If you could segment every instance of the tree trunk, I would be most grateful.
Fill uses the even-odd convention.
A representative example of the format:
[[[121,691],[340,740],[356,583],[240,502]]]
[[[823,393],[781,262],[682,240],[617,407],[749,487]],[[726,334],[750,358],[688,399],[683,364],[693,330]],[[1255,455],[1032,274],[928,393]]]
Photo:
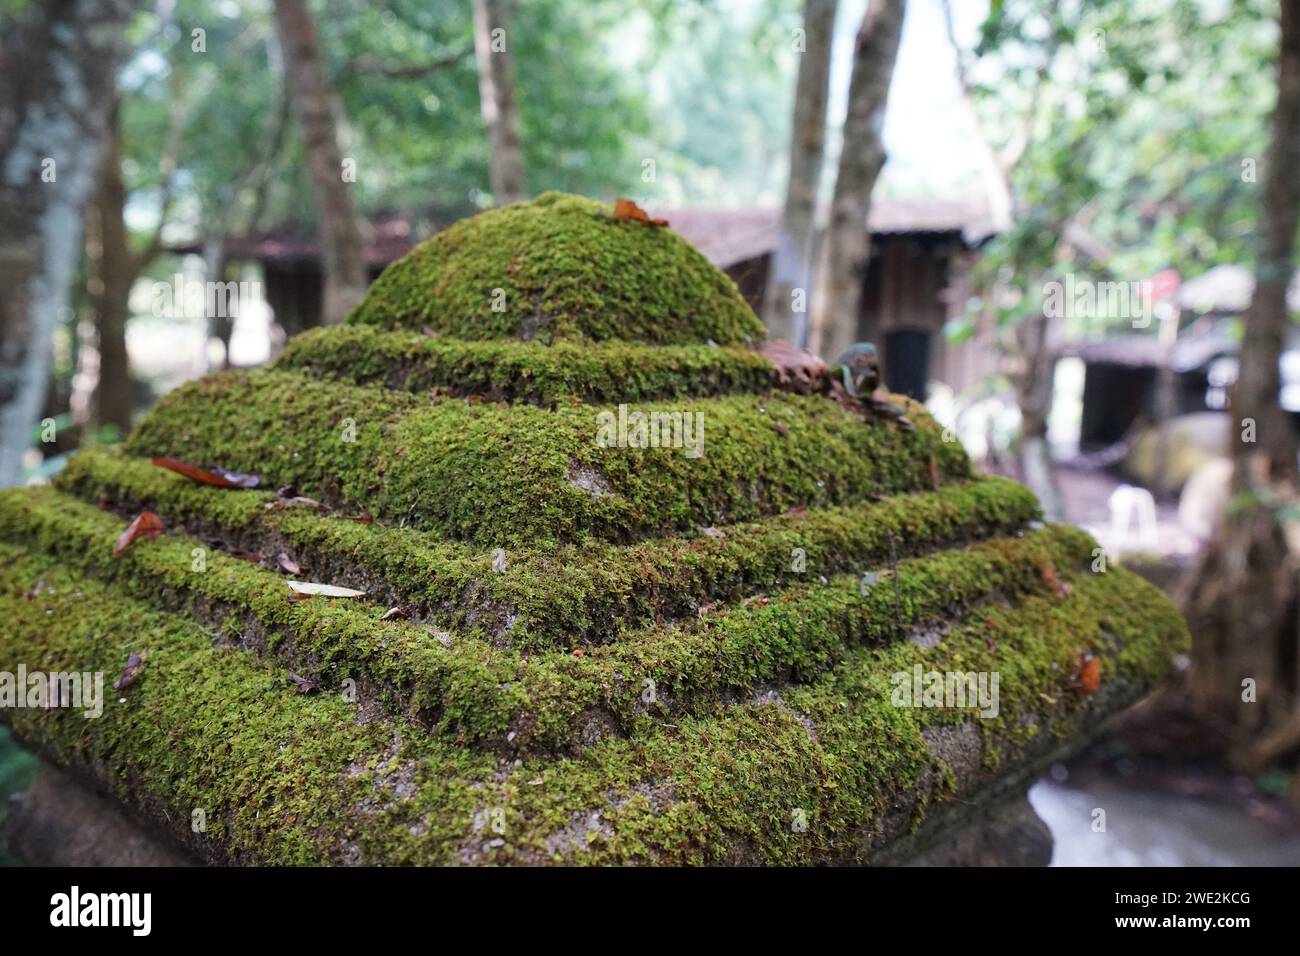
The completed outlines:
[[[861,296],[869,252],[868,214],[873,187],[886,158],[881,133],[905,12],[905,0],[872,0],[857,37],[836,182],[825,243],[819,291],[815,301],[810,347],[831,361],[856,339]]]
[[[91,419],[92,426],[116,425],[123,435],[129,430],[133,408],[132,392],[126,343],[126,326],[131,288],[138,273],[129,246],[129,239],[124,217],[126,190],[122,175],[122,138],[118,103],[113,103],[107,128],[96,190],[88,211],[86,247],[89,267],[88,300],[93,324],[97,333],[98,379],[94,392]]]
[[[808,341],[807,312],[810,305],[815,212],[823,156],[831,47],[837,0],[806,0],[804,12],[805,45],[800,60],[794,101],[788,181],[783,217],[766,288],[763,317],[770,338],[787,340],[802,347]]]
[[[5,292],[0,298],[0,487],[16,484],[21,478],[21,460],[31,438],[47,388],[54,327],[67,307],[68,291],[81,246],[83,210],[94,186],[107,111],[115,85],[115,72],[125,44],[125,25],[134,5],[127,0],[45,0],[0,17],[0,55],[6,78],[0,86],[0,286]]]
[[[490,181],[495,203],[499,206],[528,199],[516,98],[512,52],[509,47],[509,0],[474,0],[475,53],[478,67],[481,110],[490,145]]]
[[[211,283],[225,283],[229,262],[226,252],[226,233],[223,222],[220,228],[209,234],[203,245],[204,279]],[[230,343],[233,336],[234,315],[228,308],[226,316],[216,314],[216,310],[210,311],[205,317],[205,351],[213,338],[217,339],[222,347],[222,357],[219,368],[225,369],[230,367]],[[239,301],[239,309],[247,304]]]
[[[1064,502],[1058,486],[1048,438],[1048,418],[1052,404],[1055,348],[1052,339],[1052,318],[1045,314],[1034,314],[1023,319],[1015,328],[1016,354],[1008,364],[1008,376],[1012,383],[1021,414],[1020,451],[1021,478],[1038,498],[1045,520],[1058,522],[1066,519]]]
[[[1245,319],[1237,382],[1231,398],[1233,479],[1232,505],[1188,586],[1186,608],[1194,642],[1190,685],[1195,703],[1205,712],[1241,731],[1234,756],[1239,764],[1252,769],[1300,745],[1300,724],[1295,720],[1300,701],[1297,677],[1297,561],[1284,529],[1285,510],[1294,511],[1298,499],[1296,443],[1290,422],[1279,404],[1279,359],[1289,322],[1285,295],[1294,268],[1297,229],[1300,219],[1300,97],[1300,6],[1283,2],[1277,98],[1268,153],[1261,181],[1255,287]]]
[[[333,98],[328,82],[316,27],[305,0],[275,0],[276,20],[290,93],[293,99],[314,188],[318,216],[324,273],[322,325],[338,324],[363,296],[367,286],[361,227],[344,170]]]

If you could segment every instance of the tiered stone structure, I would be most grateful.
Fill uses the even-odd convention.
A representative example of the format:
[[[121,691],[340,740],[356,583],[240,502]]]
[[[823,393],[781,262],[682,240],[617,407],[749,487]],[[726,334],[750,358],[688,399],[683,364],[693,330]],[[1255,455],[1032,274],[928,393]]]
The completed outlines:
[[[110,686],[136,653],[140,664],[92,720],[75,708],[0,710],[0,717],[46,760],[193,860],[228,863],[823,863],[892,861],[927,851],[989,801],[1023,791],[1025,776],[1152,686],[1187,642],[1183,621],[1161,593],[1121,567],[1101,567],[1095,542],[1074,527],[1041,525],[1035,499],[1017,483],[973,474],[966,456],[916,404],[907,407],[913,431],[822,394],[791,391],[759,351],[764,331],[729,281],[669,228],[620,218],[598,203],[552,194],[457,224],[390,267],[345,325],[300,335],[270,368],[215,373],[166,395],[119,448],[79,453],[51,486],[0,493],[0,670],[103,672]],[[260,476],[256,490],[209,487],[151,463],[158,455]],[[923,693],[934,675],[966,675],[997,699],[940,707]],[[142,509],[158,513],[168,530],[112,556],[117,538]],[[669,447],[638,447],[637,415],[666,414]],[[290,579],[354,588],[364,597],[291,599]]]

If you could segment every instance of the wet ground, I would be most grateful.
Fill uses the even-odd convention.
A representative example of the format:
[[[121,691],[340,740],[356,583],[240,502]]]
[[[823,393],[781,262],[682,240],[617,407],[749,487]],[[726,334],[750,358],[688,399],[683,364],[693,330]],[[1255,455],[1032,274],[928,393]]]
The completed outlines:
[[[1082,781],[1040,781],[1030,791],[1030,803],[1051,830],[1055,840],[1052,866],[1300,866],[1300,833],[1252,813],[1250,806],[1137,787],[1118,780],[1101,778]],[[1099,810],[1104,812],[1104,831],[1097,829]]]

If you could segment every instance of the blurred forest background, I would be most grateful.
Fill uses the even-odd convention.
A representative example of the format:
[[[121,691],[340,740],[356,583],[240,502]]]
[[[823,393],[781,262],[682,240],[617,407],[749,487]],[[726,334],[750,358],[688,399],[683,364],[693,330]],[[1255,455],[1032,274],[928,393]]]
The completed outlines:
[[[1300,193],[1300,11],[1292,0],[246,0],[0,0],[0,151],[5,179],[0,207],[0,485],[47,481],[78,448],[117,441],[158,394],[216,367],[265,363],[301,328],[339,321],[385,264],[461,216],[550,190],[632,199],[668,221],[732,276],[772,333],[831,358],[855,340],[877,343],[889,387],[924,399],[986,469],[1022,477],[1038,493],[1048,517],[1086,525],[1108,549],[1178,597],[1193,627],[1196,648],[1168,692],[1142,706],[1111,739],[1039,789],[1044,817],[1097,787],[1128,787],[1151,820],[1183,821],[1180,852],[1073,862],[1279,862],[1300,829],[1300,629],[1295,582],[1296,432],[1300,393],[1293,276]],[[187,308],[171,293],[190,283],[243,283],[237,309]],[[0,793],[23,786],[30,764],[0,737]],[[1197,843],[1194,831],[1219,828],[1222,846]]]

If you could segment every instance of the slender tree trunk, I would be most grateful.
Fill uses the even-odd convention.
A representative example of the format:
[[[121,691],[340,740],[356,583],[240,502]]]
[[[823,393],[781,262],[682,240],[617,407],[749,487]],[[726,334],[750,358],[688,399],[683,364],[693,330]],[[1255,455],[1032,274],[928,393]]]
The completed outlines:
[[[203,246],[204,275],[207,282],[225,283],[229,261],[226,255],[226,231],[223,222],[220,228],[209,234]],[[222,346],[222,357],[219,368],[230,368],[230,343],[233,335],[234,315],[228,308],[226,316],[210,312],[205,317],[206,324],[205,349],[212,339],[216,338]],[[239,302],[239,308],[243,308],[245,303]]]
[[[1285,532],[1284,510],[1294,510],[1298,501],[1296,443],[1291,424],[1279,405],[1279,360],[1288,323],[1286,288],[1295,269],[1297,227],[1300,222],[1300,39],[1300,4],[1282,3],[1277,99],[1269,149],[1262,174],[1254,294],[1245,318],[1238,379],[1232,394],[1233,505],[1202,559],[1187,592],[1187,614],[1194,640],[1190,686],[1197,705],[1243,732],[1234,756],[1243,765],[1255,769],[1300,744],[1300,691],[1296,674],[1300,648],[1297,630],[1297,559]]]
[[[125,44],[125,25],[134,5],[128,0],[47,0],[22,6],[20,12],[0,15],[0,60],[6,80],[0,85],[0,474],[0,486],[14,485],[20,480],[22,455],[29,443],[47,389],[53,331],[68,302],[68,292],[81,246],[83,210],[94,186],[108,105],[113,95],[116,68]]]
[[[812,280],[815,211],[823,157],[831,48],[837,0],[806,0],[804,12],[804,36],[794,100],[788,183],[781,227],[773,256],[764,299],[764,319],[770,338],[787,340],[801,346],[807,343],[807,320]]]
[[[361,227],[343,165],[335,105],[328,82],[315,22],[304,0],[275,0],[276,21],[287,77],[314,186],[324,266],[323,325],[338,324],[364,295],[367,286]]]
[[[857,36],[838,170],[824,250],[819,292],[814,304],[814,321],[810,341],[811,348],[831,361],[856,339],[862,290],[869,253],[868,214],[872,191],[886,157],[881,133],[905,12],[905,0],[872,0]]]
[[[1058,486],[1048,438],[1048,418],[1052,404],[1055,348],[1052,341],[1053,321],[1047,314],[1035,314],[1025,318],[1015,327],[1016,355],[1006,364],[1021,414],[1019,455],[1022,479],[1038,499],[1044,516],[1049,522],[1066,520],[1064,501]]]
[[[119,106],[115,103],[111,109],[102,155],[96,191],[88,210],[86,248],[89,266],[88,301],[97,336],[98,372],[91,417],[93,426],[114,425],[124,434],[129,430],[133,406],[126,340],[126,326],[131,288],[138,273],[129,246],[129,239],[124,217],[126,190],[121,171],[122,143]]]
[[[490,180],[495,204],[502,205],[528,199],[515,89],[513,61],[509,33],[509,0],[474,0],[475,53],[478,66],[481,110],[490,145]]]
[[[253,236],[262,217],[277,161],[281,154],[290,112],[290,100],[287,91],[281,91],[280,103],[268,112],[260,141],[261,147],[259,153],[241,175],[222,192],[219,207],[203,217],[206,231],[203,247],[204,275],[209,282],[225,282],[230,260],[226,252],[232,235],[241,235],[247,239]],[[222,347],[222,369],[231,367],[230,349],[236,315],[229,313],[224,316],[210,313],[205,318],[204,363],[208,344],[212,338],[218,339]],[[250,189],[253,195],[251,208],[241,229],[233,225],[233,211],[239,198]],[[269,50],[270,58],[275,61],[275,50]],[[238,308],[243,309],[248,304],[241,301]]]

